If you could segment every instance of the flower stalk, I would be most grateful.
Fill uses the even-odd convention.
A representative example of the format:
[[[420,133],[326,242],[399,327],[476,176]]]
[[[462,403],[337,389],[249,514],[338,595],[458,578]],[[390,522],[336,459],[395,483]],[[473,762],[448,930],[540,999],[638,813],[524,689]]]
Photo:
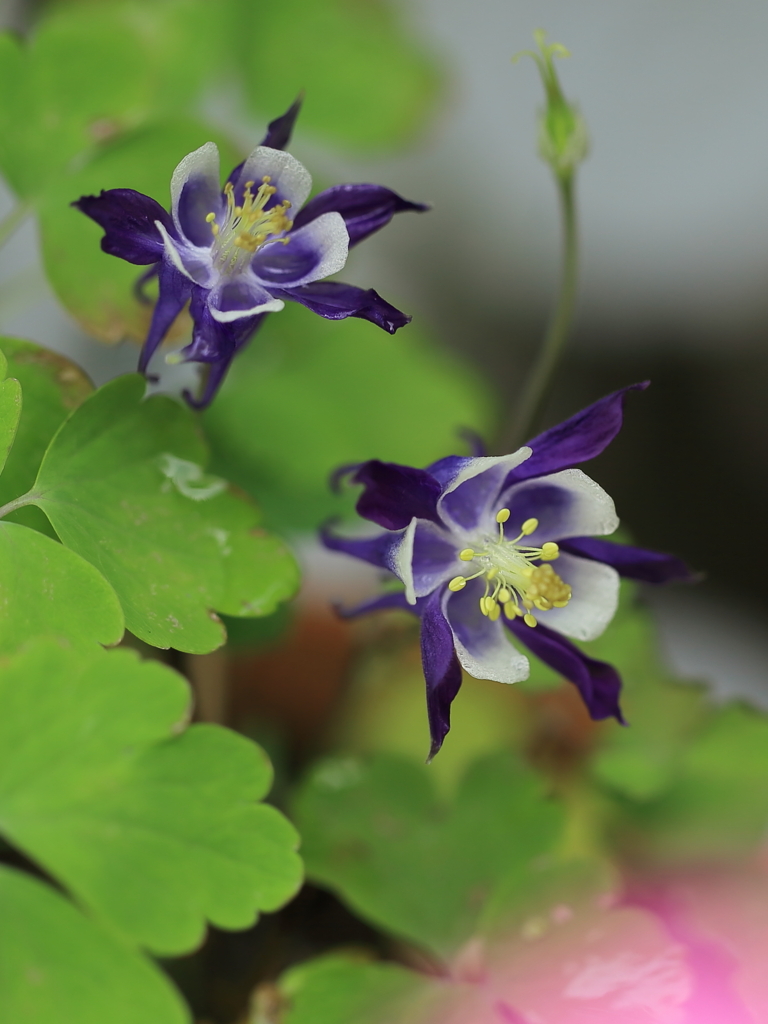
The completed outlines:
[[[576,302],[578,279],[578,230],[574,175],[564,177],[556,176],[562,220],[563,244],[563,256],[559,294],[555,308],[519,404],[514,430],[513,446],[517,447],[535,431],[554,378],[555,373],[571,332]]]
[[[563,93],[554,66],[554,57],[566,57],[570,54],[561,44],[546,44],[543,30],[533,33],[539,49],[516,55],[515,60],[524,55],[531,56],[537,64],[545,90],[546,104],[539,116],[539,154],[552,169],[558,191],[562,223],[563,255],[559,295],[539,352],[521,398],[515,423],[513,441],[515,446],[521,444],[535,430],[571,331],[575,308],[578,277],[578,228],[575,195],[575,171],[588,154],[588,137],[585,122],[576,105],[568,102]]]

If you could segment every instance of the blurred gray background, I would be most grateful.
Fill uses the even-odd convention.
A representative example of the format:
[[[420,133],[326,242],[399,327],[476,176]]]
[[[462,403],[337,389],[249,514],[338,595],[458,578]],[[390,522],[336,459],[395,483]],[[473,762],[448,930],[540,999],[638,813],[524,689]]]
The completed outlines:
[[[718,692],[736,689],[768,705],[766,614],[768,551],[762,542],[768,489],[765,454],[768,437],[768,75],[768,4],[755,0],[409,0],[400,4],[401,16],[446,70],[447,94],[429,131],[398,157],[364,162],[322,148],[299,130],[294,151],[327,180],[375,180],[435,205],[417,224],[403,217],[353,255],[344,279],[376,288],[429,326],[435,336],[487,374],[509,419],[556,290],[559,258],[559,229],[555,192],[548,170],[536,156],[536,110],[542,105],[542,88],[532,61],[510,62],[511,54],[532,45],[532,31],[540,26],[574,55],[557,63],[566,94],[579,103],[589,125],[592,149],[577,182],[582,233],[582,287],[575,335],[546,413],[550,423],[622,384],[651,377],[652,389],[631,399],[623,435],[589,470],[615,496],[620,514],[639,543],[675,551],[708,576],[697,590],[679,588],[655,599],[666,645],[679,670],[709,678]],[[109,349],[84,337],[50,294],[39,267],[34,223],[27,223],[0,253],[0,331],[24,335],[71,354],[99,382],[136,365],[133,346]],[[262,129],[239,118],[223,97],[212,96],[209,111],[226,118],[247,149]],[[24,27],[31,5],[7,0],[0,4],[2,24]],[[11,206],[7,195],[0,195],[0,215]]]

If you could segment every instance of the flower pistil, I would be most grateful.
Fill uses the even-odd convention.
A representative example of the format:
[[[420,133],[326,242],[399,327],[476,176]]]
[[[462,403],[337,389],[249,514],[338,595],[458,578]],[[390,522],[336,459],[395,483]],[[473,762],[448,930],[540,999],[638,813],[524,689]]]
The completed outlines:
[[[520,541],[538,528],[540,522],[535,518],[529,518],[522,524],[519,535],[511,540],[504,537],[504,525],[510,517],[510,509],[502,508],[495,516],[499,529],[498,536],[485,538],[479,550],[469,547],[461,550],[458,557],[465,562],[476,561],[481,568],[470,576],[456,576],[447,585],[453,593],[462,590],[469,581],[485,576],[485,592],[479,601],[481,613],[494,621],[499,618],[503,607],[505,616],[511,620],[519,616],[529,627],[536,627],[537,621],[532,609],[543,612],[555,608],[565,608],[572,596],[571,587],[561,579],[549,563],[559,558],[559,546],[550,540],[539,547],[521,545]]]

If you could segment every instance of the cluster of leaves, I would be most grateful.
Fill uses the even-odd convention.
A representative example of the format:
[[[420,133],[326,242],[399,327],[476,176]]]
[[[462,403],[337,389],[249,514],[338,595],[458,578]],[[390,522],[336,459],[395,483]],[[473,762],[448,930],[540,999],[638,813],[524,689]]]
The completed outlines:
[[[127,1021],[183,1022],[187,1012],[171,987],[140,951],[168,955],[186,952],[201,941],[207,919],[231,929],[250,925],[260,910],[275,909],[294,893],[302,877],[295,831],[278,811],[259,803],[270,786],[271,770],[258,746],[219,726],[188,725],[190,696],[187,684],[176,672],[125,649],[104,651],[121,640],[125,627],[148,644],[193,652],[211,651],[224,641],[224,629],[214,608],[233,616],[267,615],[296,590],[296,562],[282,541],[257,527],[258,513],[249,501],[203,471],[207,453],[191,413],[178,403],[159,397],[142,401],[145,384],[137,375],[122,377],[96,392],[73,364],[28,342],[0,338],[4,376],[0,391],[0,443],[4,460],[0,491],[6,514],[0,521],[0,687],[1,718],[0,825],[3,838],[74,897],[78,907],[41,880],[6,866],[0,870],[0,901],[5,926],[1,955],[0,1018],[10,1020],[94,1020],[108,1016]]]
[[[270,787],[271,769],[259,746],[219,726],[190,724],[190,692],[182,677],[156,660],[142,661],[130,645],[205,654],[226,642],[224,623],[268,617],[297,590],[298,568],[283,540],[263,527],[258,507],[221,475],[262,496],[268,521],[305,529],[346,506],[327,503],[326,475],[336,464],[371,455],[426,462],[442,454],[457,424],[485,427],[487,405],[476,383],[443,361],[424,338],[382,339],[369,324],[328,325],[292,310],[252,355],[204,424],[177,401],[146,395],[143,379],[127,375],[96,391],[78,366],[38,345],[12,338],[0,338],[0,852],[0,1019],[173,1024],[189,1020],[189,1010],[150,957],[185,954],[201,943],[208,921],[227,929],[244,928],[294,895],[302,877],[297,832],[282,814],[261,802]],[[135,269],[101,252],[99,228],[69,205],[78,196],[114,187],[136,188],[167,206],[169,176],[181,157],[207,140],[217,141],[225,164],[236,164],[242,152],[205,113],[215,92],[235,98],[236,113],[263,125],[306,89],[301,131],[332,145],[371,151],[405,142],[419,125],[435,94],[436,74],[382,3],[297,0],[270,9],[247,0],[64,0],[45,4],[26,38],[0,34],[0,172],[18,203],[0,229],[3,242],[28,212],[37,216],[45,274],[60,301],[91,335],[107,342],[144,339],[150,308],[135,298]],[[387,375],[393,387],[378,407],[370,403],[369,381]],[[212,471],[203,426],[210,432],[215,461]]]

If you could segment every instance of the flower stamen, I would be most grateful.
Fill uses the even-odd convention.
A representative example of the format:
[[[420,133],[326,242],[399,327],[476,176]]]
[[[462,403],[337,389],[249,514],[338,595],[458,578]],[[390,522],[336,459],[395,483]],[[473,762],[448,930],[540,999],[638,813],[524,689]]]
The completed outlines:
[[[533,517],[525,520],[513,541],[504,537],[504,524],[510,519],[510,509],[502,508],[496,513],[495,520],[499,527],[498,537],[486,537],[478,548],[466,547],[458,553],[459,560],[467,562],[477,561],[481,567],[478,572],[468,576],[456,576],[448,584],[449,591],[458,592],[470,581],[481,577],[485,577],[485,591],[479,602],[481,613],[496,622],[502,610],[509,621],[520,616],[531,629],[537,626],[537,620],[532,611],[542,612],[565,607],[572,597],[571,587],[561,579],[549,563],[559,558],[559,546],[554,542],[548,541],[538,547],[519,544],[521,540],[539,529],[539,520]]]
[[[254,181],[245,182],[242,205],[235,204],[234,185],[228,181],[224,188],[227,206],[223,219],[219,224],[213,211],[204,218],[210,225],[214,239],[213,250],[213,262],[229,273],[241,269],[254,253],[271,238],[284,244],[290,239],[274,237],[290,230],[294,223],[286,214],[292,203],[286,199],[267,210],[266,205],[277,191],[266,174],[257,190],[253,193]]]

